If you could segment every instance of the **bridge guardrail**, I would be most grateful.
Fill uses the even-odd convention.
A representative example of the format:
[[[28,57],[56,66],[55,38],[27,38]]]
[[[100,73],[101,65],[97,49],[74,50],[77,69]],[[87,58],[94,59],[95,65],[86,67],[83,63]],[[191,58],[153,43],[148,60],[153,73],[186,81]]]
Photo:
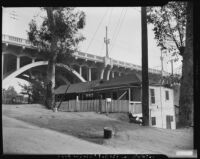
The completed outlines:
[[[32,43],[28,40],[17,37],[4,34],[2,36],[2,41],[13,43],[18,44],[24,46],[33,47]]]

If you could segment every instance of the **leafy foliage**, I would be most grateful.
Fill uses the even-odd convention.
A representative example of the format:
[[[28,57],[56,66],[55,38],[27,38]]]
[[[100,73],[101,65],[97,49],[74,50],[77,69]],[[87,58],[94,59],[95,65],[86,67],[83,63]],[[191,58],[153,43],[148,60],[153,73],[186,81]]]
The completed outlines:
[[[6,96],[8,98],[12,98],[17,96],[18,94],[13,86],[9,86],[6,91],[6,89],[3,89],[3,92],[2,92],[4,96]]]
[[[45,89],[44,82],[40,81],[36,81],[38,82],[32,83],[31,82],[27,85],[28,84],[22,84],[18,83],[19,85],[19,87],[20,85],[22,89],[21,94],[25,94],[28,95],[28,103],[32,102],[33,103],[43,103],[44,101]]]
[[[180,84],[181,78],[181,76],[177,74],[173,74],[175,75],[166,76],[162,77],[163,83],[164,85],[171,88],[172,87],[175,85]]]
[[[78,48],[77,47],[77,46],[79,42],[85,39],[78,31],[79,29],[83,29],[83,28],[85,24],[85,13],[81,11],[75,11],[75,8],[73,8],[53,7],[53,18],[49,17],[42,17],[44,18],[41,26],[39,27],[34,19],[29,24],[29,31],[28,33],[29,39],[33,44],[33,45],[37,46],[45,58],[49,59],[51,55],[52,54],[56,54],[59,56],[64,56],[69,55]],[[51,46],[53,42],[53,40],[56,40],[57,45],[56,46],[56,52],[52,52]],[[50,28],[50,25],[49,21],[53,19],[56,27]],[[43,8],[43,10],[47,10],[47,8]]]
[[[147,22],[153,24],[154,28],[153,29],[155,37],[157,41],[157,45],[161,47],[162,51],[163,50],[167,49],[170,54],[171,52],[174,57],[178,54],[183,55],[184,50],[185,46],[186,26],[186,2],[170,2],[166,5],[161,7],[148,7],[147,16]]]

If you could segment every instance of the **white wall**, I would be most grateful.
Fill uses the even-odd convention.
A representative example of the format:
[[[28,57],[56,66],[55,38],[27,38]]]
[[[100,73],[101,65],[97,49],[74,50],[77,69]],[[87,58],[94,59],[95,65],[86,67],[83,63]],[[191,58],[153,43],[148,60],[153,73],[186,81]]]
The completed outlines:
[[[171,129],[176,129],[175,114],[174,101],[174,97],[173,90],[168,88],[157,86],[149,86],[149,89],[154,89],[155,93],[155,104],[152,104],[151,101],[151,95],[149,90],[149,100],[150,104],[149,105],[151,117],[156,117],[156,125],[153,125],[153,127],[167,128],[166,127],[166,116],[168,115],[173,116],[173,121],[171,123]],[[165,93],[165,91],[168,91],[169,93],[169,100],[166,100]]]

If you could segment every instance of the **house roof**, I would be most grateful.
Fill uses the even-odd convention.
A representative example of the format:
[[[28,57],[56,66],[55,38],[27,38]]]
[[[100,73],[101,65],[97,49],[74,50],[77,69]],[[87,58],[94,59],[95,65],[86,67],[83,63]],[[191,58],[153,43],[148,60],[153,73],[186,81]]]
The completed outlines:
[[[116,87],[122,87],[133,86],[137,86],[141,85],[142,81],[142,77],[141,74],[137,73],[133,73],[135,74],[131,74],[119,77],[108,81],[104,80],[96,80],[94,81],[77,83],[69,85],[62,85],[55,90],[55,94],[72,93],[79,93],[88,92],[96,90],[108,89]],[[161,77],[160,75],[150,74],[149,75],[149,84],[152,85],[160,85]],[[66,91],[67,89],[67,93]]]
[[[141,83],[141,79],[140,79],[141,77],[135,74],[131,75],[121,76],[120,77],[113,79],[112,79],[108,81],[99,81],[101,82],[97,84],[94,88],[94,90],[102,89],[104,88],[119,87],[125,86],[136,85],[140,85]]]
[[[67,85],[62,85],[58,87],[55,91],[55,94],[72,93],[79,93],[92,91],[94,86],[98,83],[99,83],[100,80],[94,80],[96,81],[84,82],[78,83]],[[66,91],[67,89],[67,93]]]

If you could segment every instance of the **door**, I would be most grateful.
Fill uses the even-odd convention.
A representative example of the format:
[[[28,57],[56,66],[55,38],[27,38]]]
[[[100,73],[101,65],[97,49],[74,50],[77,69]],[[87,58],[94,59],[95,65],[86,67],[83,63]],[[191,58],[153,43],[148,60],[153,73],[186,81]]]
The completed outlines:
[[[171,129],[171,116],[167,115],[166,118],[166,127],[167,129]]]

